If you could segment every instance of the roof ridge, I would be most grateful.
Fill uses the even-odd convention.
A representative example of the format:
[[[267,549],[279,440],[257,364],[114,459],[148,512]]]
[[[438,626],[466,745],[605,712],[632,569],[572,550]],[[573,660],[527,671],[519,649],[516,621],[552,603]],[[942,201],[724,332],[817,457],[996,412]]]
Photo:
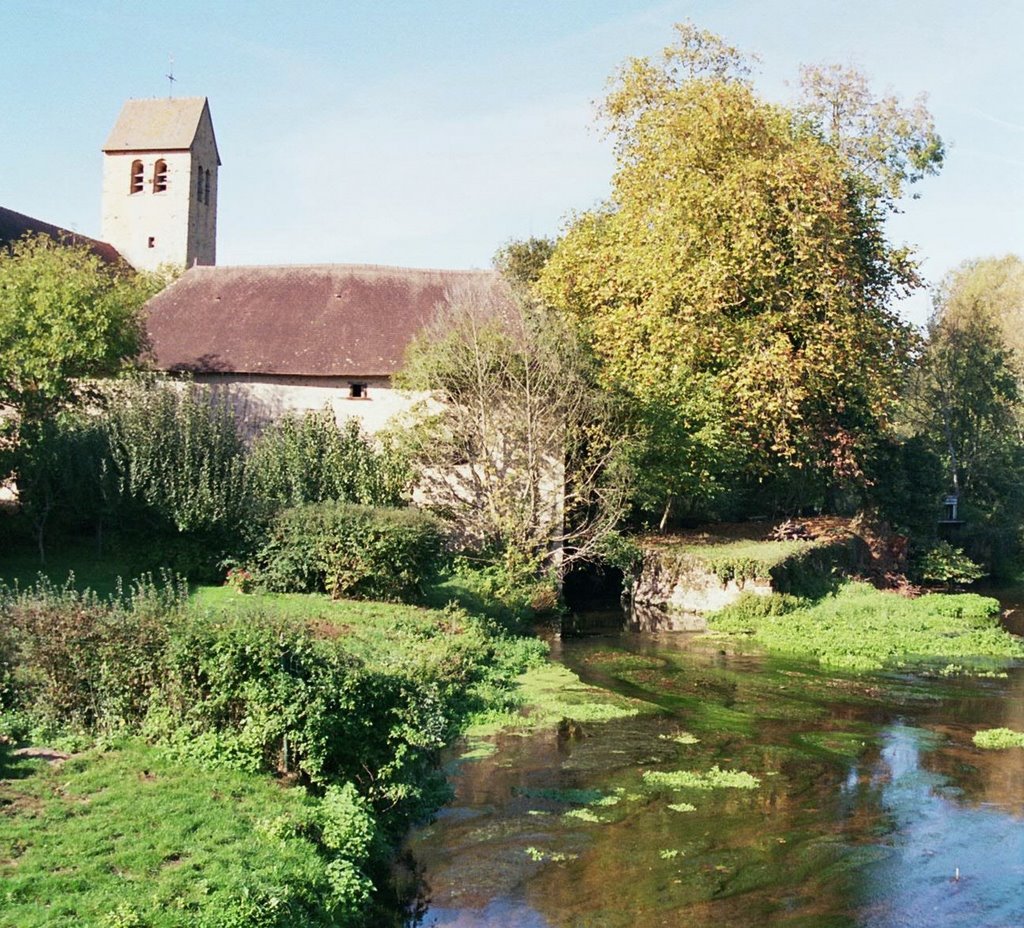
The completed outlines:
[[[361,263],[342,263],[308,263],[286,264],[194,265],[189,271],[197,270],[205,272],[228,271],[242,271],[305,270],[330,270],[334,269],[353,270],[391,271],[429,273],[476,275],[483,274],[498,275],[497,270],[484,268],[479,269],[416,267],[410,266]]]

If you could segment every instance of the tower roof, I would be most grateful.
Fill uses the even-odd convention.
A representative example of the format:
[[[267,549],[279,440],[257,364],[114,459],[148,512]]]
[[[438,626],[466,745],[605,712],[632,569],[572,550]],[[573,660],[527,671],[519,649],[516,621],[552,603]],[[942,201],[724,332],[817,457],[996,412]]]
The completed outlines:
[[[130,99],[124,104],[116,123],[102,148],[104,152],[187,150],[191,148],[204,115],[209,119],[207,98],[203,97],[178,98]],[[212,134],[212,121],[209,128]]]

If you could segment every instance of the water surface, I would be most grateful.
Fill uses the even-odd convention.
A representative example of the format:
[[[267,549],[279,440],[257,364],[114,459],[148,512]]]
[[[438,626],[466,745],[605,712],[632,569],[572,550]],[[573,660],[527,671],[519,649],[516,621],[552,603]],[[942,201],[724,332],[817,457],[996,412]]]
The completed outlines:
[[[812,664],[735,651],[698,635],[609,632],[559,642],[555,656],[589,682],[642,700],[657,711],[640,717],[585,727],[572,738],[556,732],[501,736],[494,756],[461,763],[450,757],[456,800],[408,840],[421,888],[418,911],[407,923],[432,928],[650,928],[654,926],[920,926],[988,928],[1024,925],[1024,751],[981,752],[970,741],[976,729],[1003,726],[1024,729],[1024,668],[1010,668],[1005,679],[953,679],[915,675],[843,675],[823,672]],[[652,787],[644,771],[707,771],[714,766],[748,772],[761,781],[757,789],[672,790]]]

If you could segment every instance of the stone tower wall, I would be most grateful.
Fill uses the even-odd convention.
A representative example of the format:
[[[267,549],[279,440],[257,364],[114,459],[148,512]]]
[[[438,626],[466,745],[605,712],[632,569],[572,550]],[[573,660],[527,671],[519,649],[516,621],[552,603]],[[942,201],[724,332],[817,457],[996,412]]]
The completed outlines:
[[[136,269],[152,271],[168,264],[188,268],[194,264],[213,265],[216,259],[216,211],[218,184],[218,160],[212,125],[208,110],[204,108],[191,148],[187,150],[108,151],[104,153],[101,239],[113,245]],[[154,192],[155,163],[162,159],[167,165],[167,190]],[[143,167],[143,182],[141,191],[132,192],[132,164],[141,160]],[[209,194],[207,198],[205,176],[209,170]]]

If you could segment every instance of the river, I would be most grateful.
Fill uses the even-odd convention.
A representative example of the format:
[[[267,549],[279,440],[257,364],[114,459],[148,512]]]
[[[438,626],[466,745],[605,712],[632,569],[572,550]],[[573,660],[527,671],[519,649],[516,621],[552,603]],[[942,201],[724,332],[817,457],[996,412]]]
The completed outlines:
[[[656,710],[640,717],[583,726],[581,730],[500,736],[493,756],[460,762],[457,748],[447,759],[456,797],[431,823],[414,831],[406,845],[419,897],[405,924],[427,928],[651,928],[655,926],[745,926],[995,928],[1024,925],[1024,750],[981,751],[970,740],[978,728],[1024,728],[1024,666],[1008,668],[1004,677],[974,678],[900,674],[853,675],[824,672],[813,664],[736,650],[695,634],[639,634],[610,627],[607,613],[581,616],[582,636],[556,641],[553,656],[593,685],[642,700]],[[756,777],[756,787],[667,788],[657,774],[709,770],[714,766]]]

